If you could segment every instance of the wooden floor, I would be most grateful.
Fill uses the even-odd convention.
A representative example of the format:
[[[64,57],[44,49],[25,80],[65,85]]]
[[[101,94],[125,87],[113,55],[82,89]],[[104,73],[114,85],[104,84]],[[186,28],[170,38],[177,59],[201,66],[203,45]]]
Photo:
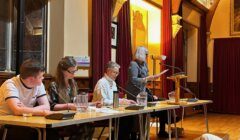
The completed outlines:
[[[209,129],[210,133],[219,134],[219,132],[221,136],[224,134],[228,134],[230,140],[240,140],[240,115],[234,115],[218,114],[208,113]],[[184,133],[183,137],[180,137],[181,140],[191,140],[197,137],[206,132],[205,120],[203,114],[196,114],[185,118],[183,122]],[[155,129],[152,128],[151,131],[151,140],[157,140],[160,138],[156,138],[155,133]],[[180,127],[180,123],[178,123],[177,126]],[[163,139],[161,138],[161,140],[165,140]]]
[[[224,134],[228,134],[230,139],[231,140],[240,140],[240,115],[232,115],[208,113],[209,127],[210,134],[211,133],[223,135]],[[193,140],[193,139],[198,137],[205,132],[206,132],[206,129],[205,122],[203,114],[194,114],[196,115],[189,116],[185,118],[183,122],[184,134],[181,138],[180,136],[180,140]],[[155,127],[152,127],[150,133],[150,139],[153,140],[166,140],[168,139],[161,138],[161,139],[156,137],[156,134]],[[180,123],[178,123],[177,126],[180,127]],[[107,129],[106,130],[104,133],[108,133]],[[103,140],[107,137],[104,137],[100,139],[104,139]]]

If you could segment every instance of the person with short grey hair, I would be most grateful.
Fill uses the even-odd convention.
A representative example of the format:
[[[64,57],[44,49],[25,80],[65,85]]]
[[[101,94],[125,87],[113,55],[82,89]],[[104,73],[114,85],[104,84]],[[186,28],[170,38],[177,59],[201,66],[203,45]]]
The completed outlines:
[[[135,53],[135,59],[138,60],[142,61],[146,61],[146,55],[148,55],[148,51],[145,47],[141,46],[139,47],[138,47]]]
[[[113,103],[113,93],[114,91],[118,91],[116,82],[115,81],[119,73],[119,69],[120,67],[117,63],[110,61],[106,64],[105,74],[97,83],[94,89],[93,98],[93,102],[100,101],[100,102],[103,101],[103,104],[106,105],[112,105]],[[128,116],[126,117],[122,117],[120,118],[119,129],[119,134],[117,139],[121,140],[125,140],[129,139],[131,130],[132,130],[132,126],[133,118]],[[132,104],[136,104],[136,102],[132,100],[124,99],[119,99],[119,104],[126,104],[124,105]]]
[[[109,61],[106,66],[105,70],[105,74],[97,83],[94,89],[93,98],[93,102],[100,101],[102,101],[104,105],[112,105],[113,103],[113,93],[114,91],[118,91],[117,86],[115,82],[116,79],[119,73],[120,65],[115,62],[111,61]],[[121,99],[119,101],[120,104],[130,104],[135,103],[133,100]]]
[[[110,68],[108,69],[114,69],[115,68],[120,69],[120,65],[115,62],[111,61],[109,61],[106,66],[106,69]]]
[[[145,47],[141,46],[139,47],[138,47],[135,53],[135,59],[132,61],[131,62],[128,71],[128,76],[127,87],[126,87],[129,92],[135,95],[135,97],[131,96],[133,95],[128,95],[128,98],[133,100],[137,100],[136,99],[137,94],[141,92],[141,91],[145,91],[146,87],[147,81],[151,81],[160,77],[155,77],[154,75],[150,75],[149,77],[148,71],[149,73],[148,67],[146,61],[148,55],[148,51]],[[158,98],[155,96],[148,96],[148,100],[153,100]]]

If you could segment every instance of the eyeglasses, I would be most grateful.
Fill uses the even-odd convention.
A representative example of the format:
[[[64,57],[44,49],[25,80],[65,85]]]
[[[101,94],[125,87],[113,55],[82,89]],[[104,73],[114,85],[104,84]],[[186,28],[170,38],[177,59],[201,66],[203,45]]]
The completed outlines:
[[[71,74],[75,74],[78,70],[74,70],[74,71],[67,70],[67,72]]]

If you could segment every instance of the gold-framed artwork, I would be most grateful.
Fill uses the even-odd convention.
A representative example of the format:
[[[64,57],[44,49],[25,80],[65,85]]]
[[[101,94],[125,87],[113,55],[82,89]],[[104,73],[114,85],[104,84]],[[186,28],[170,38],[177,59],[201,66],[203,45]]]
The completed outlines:
[[[131,5],[131,26],[132,34],[131,32],[132,44],[132,52],[134,56],[135,51],[138,46],[143,46],[147,48],[148,48],[148,12],[147,10],[140,7]]]
[[[232,0],[230,1],[231,3],[231,7],[230,5],[231,9],[229,10],[231,10],[230,13],[231,11],[230,26],[230,35],[240,35],[240,0]]]

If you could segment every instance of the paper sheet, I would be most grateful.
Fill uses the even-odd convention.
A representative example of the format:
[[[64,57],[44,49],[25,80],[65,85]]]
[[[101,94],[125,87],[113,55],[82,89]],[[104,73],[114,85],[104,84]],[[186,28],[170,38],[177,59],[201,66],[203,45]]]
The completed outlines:
[[[161,72],[158,74],[154,75],[154,77],[159,77],[167,72],[169,69],[165,69],[165,70]]]

